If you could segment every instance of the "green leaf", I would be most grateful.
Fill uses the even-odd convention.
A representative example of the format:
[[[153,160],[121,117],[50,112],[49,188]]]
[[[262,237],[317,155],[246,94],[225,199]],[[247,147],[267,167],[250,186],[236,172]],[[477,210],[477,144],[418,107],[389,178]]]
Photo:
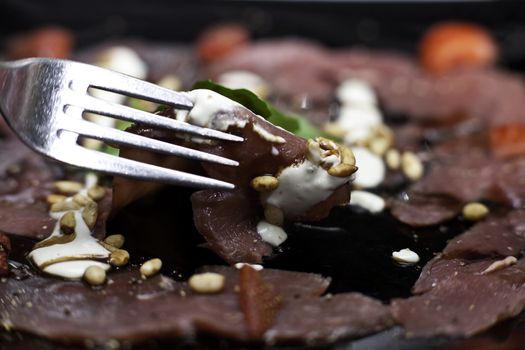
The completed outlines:
[[[192,88],[193,90],[198,89],[208,89],[218,93],[234,101],[235,101],[249,109],[253,112],[267,119],[271,116],[271,111],[267,103],[252,92],[246,89],[230,89],[215,83],[210,80],[206,80],[204,81],[199,81],[194,84]]]
[[[316,127],[305,118],[296,114],[286,114],[280,111],[270,103],[261,99],[252,92],[246,89],[230,89],[215,83],[210,80],[199,81],[194,84],[193,89],[208,89],[214,91],[239,103],[253,112],[263,117],[273,124],[280,127],[301,137],[308,138],[314,138],[320,136],[329,137],[321,130]]]

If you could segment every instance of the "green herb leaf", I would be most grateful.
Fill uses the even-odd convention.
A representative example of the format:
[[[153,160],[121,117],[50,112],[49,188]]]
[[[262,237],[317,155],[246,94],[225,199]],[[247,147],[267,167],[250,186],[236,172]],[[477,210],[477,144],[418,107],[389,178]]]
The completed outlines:
[[[253,112],[263,117],[273,124],[280,127],[301,137],[308,138],[314,138],[320,136],[328,137],[324,132],[316,127],[302,116],[294,114],[286,114],[280,111],[270,103],[261,99],[252,92],[246,89],[230,89],[215,83],[209,79],[205,81],[199,81],[194,84],[193,89],[208,89],[218,93],[230,99],[239,103]]]

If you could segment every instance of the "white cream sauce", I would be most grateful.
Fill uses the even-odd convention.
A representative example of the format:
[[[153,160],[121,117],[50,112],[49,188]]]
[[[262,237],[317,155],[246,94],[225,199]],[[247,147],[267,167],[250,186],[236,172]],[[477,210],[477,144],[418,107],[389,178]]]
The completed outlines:
[[[266,98],[270,91],[269,86],[263,78],[256,74],[252,72],[243,70],[235,70],[233,71],[229,71],[222,74],[218,77],[218,83],[222,85],[231,89],[247,89],[251,91],[261,98]]]
[[[257,224],[257,231],[263,241],[264,241],[275,247],[276,247],[283,243],[287,239],[287,235],[285,231],[279,226],[274,225],[267,222],[263,220]]]
[[[92,235],[91,231],[82,218],[83,207],[77,210],[73,210],[76,219],[75,228],[75,237],[71,242],[60,244],[55,244],[35,249],[29,253],[29,258],[39,267],[43,266],[43,271],[50,274],[66,278],[74,279],[81,278],[88,267],[93,266],[98,266],[108,270],[111,265],[91,259],[105,259],[109,258],[110,252],[103,247]],[[53,231],[49,238],[64,236],[60,230],[60,218],[67,212],[53,212],[49,215],[57,220]],[[87,196],[87,189],[96,184],[97,178],[92,174],[86,175],[86,187],[78,193]],[[68,201],[73,201],[72,196],[65,199]],[[68,259],[70,261],[58,261]]]
[[[260,271],[264,269],[264,267],[263,266],[259,264],[255,264],[245,263],[239,262],[234,265],[236,269],[241,269],[245,266],[248,266],[252,268],[257,271]]]
[[[383,211],[385,207],[385,200],[381,197],[373,193],[365,191],[357,190],[353,190],[351,194],[350,204],[353,205],[359,206],[366,209],[372,213],[378,213]]]
[[[377,98],[375,92],[369,84],[363,80],[359,79],[347,79],[340,84],[337,89],[336,95],[341,104],[349,104],[372,105],[377,105]]]
[[[211,128],[222,131],[226,131],[230,126],[234,125],[240,128],[244,128],[247,124],[247,120],[236,117],[233,114],[226,117],[218,117],[218,112],[230,111],[236,108],[246,108],[234,101],[213,91],[205,89],[197,89],[186,92],[187,97],[193,102],[194,106],[190,111],[181,111],[177,112],[177,119],[195,125]],[[273,134],[254,122],[253,130],[265,140],[273,143],[277,143],[281,144],[286,142],[284,138]],[[256,115],[257,118],[264,120],[261,116]]]
[[[358,170],[355,174],[354,186],[358,188],[371,188],[379,185],[384,180],[386,169],[386,167],[381,157],[362,147],[353,147],[352,150],[355,157]]]
[[[392,258],[396,261],[403,264],[416,264],[420,259],[418,254],[408,248],[407,248],[397,251],[392,252]]]
[[[374,129],[382,124],[382,116],[377,106],[377,97],[371,86],[363,80],[355,79],[348,79],[341,83],[336,92],[337,97],[341,104],[341,107],[338,118],[335,123],[338,127],[346,132],[344,139],[345,144],[352,145],[368,139],[373,135]]]
[[[277,177],[279,181],[279,187],[270,193],[264,202],[279,208],[284,212],[285,216],[296,216],[302,214],[314,205],[326,199],[339,187],[349,181],[349,178],[331,176],[325,169],[307,159],[301,163],[292,165],[282,170]]]

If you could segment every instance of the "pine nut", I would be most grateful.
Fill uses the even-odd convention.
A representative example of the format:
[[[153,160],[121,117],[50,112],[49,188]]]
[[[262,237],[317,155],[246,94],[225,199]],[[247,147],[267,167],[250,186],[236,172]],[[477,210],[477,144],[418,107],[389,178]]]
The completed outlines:
[[[141,275],[145,278],[151,277],[152,276],[158,273],[162,267],[162,262],[159,258],[155,258],[149,260],[144,263],[143,264],[140,268]]]
[[[94,286],[102,285],[105,282],[106,278],[106,274],[105,270],[98,266],[89,266],[85,271],[83,277],[86,282],[91,285]]]
[[[209,294],[217,293],[223,290],[225,285],[225,277],[221,274],[210,272],[205,273],[196,274],[191,277],[188,282],[189,285],[192,290],[198,293]]]

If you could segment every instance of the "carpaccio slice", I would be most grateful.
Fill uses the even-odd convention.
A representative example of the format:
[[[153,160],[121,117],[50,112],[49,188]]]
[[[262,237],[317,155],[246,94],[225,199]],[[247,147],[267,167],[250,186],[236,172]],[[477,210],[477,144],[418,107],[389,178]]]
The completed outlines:
[[[434,225],[445,221],[451,219],[457,215],[462,206],[461,202],[449,197],[437,195],[424,195],[414,192],[409,191],[404,196],[405,198],[392,200],[390,204],[390,211],[393,216],[400,221],[415,227]]]
[[[51,183],[55,175],[47,163],[14,137],[7,137],[0,140],[0,146],[2,150],[0,154],[0,231],[23,235],[27,235],[37,238],[43,238],[51,232],[54,221],[48,214],[47,205],[45,201],[47,194],[51,193]]]
[[[493,272],[485,273],[486,269],[498,260],[486,259],[475,261],[471,261],[460,259],[443,259],[438,257],[428,264],[415,286],[414,291],[424,293],[407,299],[397,299],[392,302],[392,310],[395,320],[401,324],[411,336],[435,336],[439,335],[460,336],[469,336],[484,331],[500,321],[515,316],[521,312],[525,305],[525,260],[521,259],[515,265],[505,266]]]
[[[194,124],[231,132],[244,138],[243,143],[225,142],[214,143],[194,141],[193,146],[201,150],[238,161],[240,166],[234,167],[205,163],[201,165],[208,176],[232,183],[236,186],[232,191],[205,190],[194,193],[191,197],[196,228],[206,239],[209,247],[228,263],[243,262],[261,262],[263,257],[271,254],[273,247],[279,245],[287,236],[281,227],[284,220],[318,220],[328,215],[332,207],[348,203],[350,175],[356,170],[351,151],[328,140],[320,138],[307,141],[271,124],[242,106],[209,90],[195,90],[188,93],[195,105],[193,109],[181,117],[177,113],[177,118]],[[116,198],[115,207],[121,206],[121,202],[130,202],[129,194],[138,190],[128,191],[127,188],[136,188],[130,180],[117,179],[115,187]],[[150,158],[149,162],[179,169],[192,169],[190,162],[168,157]],[[155,134],[146,129],[134,128],[134,132],[174,142],[174,136]],[[144,160],[145,154],[125,150],[120,154],[124,157]],[[258,228],[262,224],[270,233],[264,237]],[[167,116],[173,115],[172,111],[166,111]],[[194,165],[193,170],[199,169]]]
[[[428,173],[424,178],[410,187],[407,193],[408,198],[394,199],[391,203],[391,214],[402,222],[415,226],[426,226],[438,224],[451,218],[458,214],[463,205],[472,201],[489,200],[511,208],[521,208],[525,202],[524,180],[525,176],[525,157],[515,157],[504,162],[489,155],[481,153],[478,149],[470,153],[459,155],[450,155],[440,154]]]
[[[0,284],[0,314],[2,325],[11,329],[28,332],[55,341],[73,343],[105,344],[110,341],[134,343],[149,339],[190,337],[198,333],[210,333],[239,341],[254,340],[274,343],[293,342],[297,343],[333,341],[342,338],[351,338],[379,331],[390,326],[392,322],[388,307],[375,300],[356,294],[343,294],[336,297],[320,297],[328,285],[328,280],[314,274],[269,270],[257,272],[265,283],[270,285],[282,301],[276,312],[276,319],[262,335],[255,340],[248,331],[240,301],[239,271],[234,268],[222,267],[210,267],[202,270],[220,273],[226,277],[226,285],[223,291],[217,294],[202,294],[192,291],[185,282],[177,282],[161,274],[143,281],[137,269],[132,268],[110,275],[111,282],[100,289],[90,289],[80,283],[46,278],[35,275],[22,280],[8,279]],[[325,325],[319,330],[319,324]]]
[[[423,122],[449,119],[459,114],[464,114],[470,118],[477,118],[480,123],[486,121],[491,125],[501,125],[515,122],[523,124],[522,112],[525,98],[525,86],[523,78],[498,69],[456,70],[450,73],[436,76],[427,73],[412,59],[401,54],[385,51],[372,51],[360,49],[346,49],[330,51],[318,44],[304,40],[285,39],[261,40],[232,54],[209,67],[209,74],[214,78],[225,72],[235,70],[247,70],[258,74],[272,85],[274,95],[285,100],[288,108],[299,110],[301,105],[293,101],[311,100],[313,109],[321,112],[304,114],[320,125],[329,121],[329,107],[333,99],[333,92],[338,83],[349,77],[363,79],[373,86],[384,106],[389,112],[403,114],[414,121]],[[302,74],[302,68],[307,64],[309,74]]]
[[[490,218],[477,224],[467,231],[451,240],[443,251],[443,255],[447,258],[455,258],[460,257],[473,259],[483,257],[492,257],[496,258],[500,257],[513,256],[519,257],[520,252],[525,248],[525,209],[512,211],[503,217],[495,218]]]
[[[38,239],[46,238],[52,231],[56,220],[49,215],[49,205],[46,200],[47,196],[52,193],[54,189],[53,182],[63,178],[63,172],[40,156],[35,153],[13,136],[10,135],[0,140],[0,146],[3,150],[0,154],[0,230],[7,233],[26,236]],[[99,214],[94,234],[99,238],[103,237],[105,233],[105,224],[111,208],[111,190],[106,188],[106,194],[99,204]]]
[[[455,336],[469,336],[484,331],[500,321],[518,315],[525,306],[525,259],[519,259],[520,253],[525,247],[525,210],[515,210],[501,217],[488,219],[474,226],[469,230],[450,241],[442,253],[428,263],[424,268],[412,291],[417,295],[404,300],[398,299],[392,302],[393,317],[411,334],[418,336],[450,335]]]

